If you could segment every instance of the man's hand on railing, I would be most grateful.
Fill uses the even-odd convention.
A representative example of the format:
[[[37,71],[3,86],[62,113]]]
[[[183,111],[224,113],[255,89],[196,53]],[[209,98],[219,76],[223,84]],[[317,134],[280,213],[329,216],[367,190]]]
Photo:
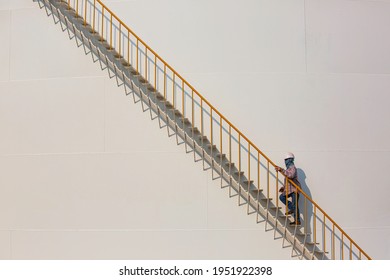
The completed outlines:
[[[282,172],[283,170],[284,169],[278,166],[276,166],[275,169],[277,172]]]

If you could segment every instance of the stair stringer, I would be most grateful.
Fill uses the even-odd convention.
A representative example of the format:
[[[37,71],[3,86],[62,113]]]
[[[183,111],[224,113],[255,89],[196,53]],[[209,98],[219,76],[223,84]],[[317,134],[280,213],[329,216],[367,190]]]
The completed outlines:
[[[230,197],[238,196],[240,202],[241,198],[243,203],[238,202],[240,206],[247,205],[247,214],[256,214],[256,223],[264,221],[266,231],[274,230],[274,239],[282,239],[282,248],[291,248],[291,256],[303,259],[328,259],[327,253],[320,249],[317,243],[311,242],[310,233],[305,233],[303,228],[289,225],[289,218],[280,210],[284,209],[276,206],[263,191],[250,182],[245,175],[240,172],[235,165],[223,156],[216,147],[212,145],[207,137],[201,134],[199,130],[171,104],[141,75],[125,60],[101,38],[99,34],[93,31],[91,26],[84,24],[84,19],[73,10],[68,8],[68,3],[58,0],[32,0],[38,2],[41,9],[45,8],[47,15],[52,16],[55,24],[60,23],[63,32],[67,31],[69,38],[75,40],[78,47],[82,46],[86,55],[91,54],[94,63],[99,62],[102,70],[107,70],[110,78],[115,78],[118,86],[123,86],[127,95],[133,95],[134,103],[141,103],[144,112],[149,111],[152,120],[158,118],[160,128],[166,128],[169,136],[175,135],[177,144],[185,144],[187,153],[193,152],[195,162],[198,156],[203,162],[204,171],[210,169],[218,175],[220,179],[224,181],[233,193]],[[170,130],[175,133],[170,135]],[[288,245],[284,245],[286,241]]]

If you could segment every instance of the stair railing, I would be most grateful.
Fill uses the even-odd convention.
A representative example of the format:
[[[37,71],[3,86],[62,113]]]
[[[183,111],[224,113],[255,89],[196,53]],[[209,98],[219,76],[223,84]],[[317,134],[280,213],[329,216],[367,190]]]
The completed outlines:
[[[60,2],[67,5],[69,10],[72,9],[75,13],[91,31],[99,34],[101,43],[114,52],[116,58],[122,60],[123,65],[131,65],[149,84],[149,89],[159,92],[172,107],[179,112],[182,120],[188,119],[192,125],[192,133],[191,137],[195,137],[195,131],[199,130],[203,141],[208,141],[211,154],[215,151],[221,160],[213,160],[210,167],[213,172],[214,180],[214,170],[218,168],[221,181],[221,187],[229,187],[229,192],[232,197],[231,186],[223,186],[223,174],[229,173],[230,179],[239,183],[238,198],[238,205],[247,204],[247,213],[250,214],[250,192],[244,190],[256,189],[264,194],[268,213],[269,201],[274,200],[279,208],[279,186],[283,183],[279,177],[279,172],[274,171],[276,164],[272,161],[205,98],[172,67],[151,48],[123,22],[100,0],[45,0]],[[285,177],[285,182],[292,183],[303,198],[300,202],[304,223],[305,242],[314,244],[312,255],[316,254],[315,249],[317,244],[321,246],[322,254],[329,254],[329,259],[371,259],[334,220],[291,180]],[[238,172],[233,176],[230,172],[234,162],[237,163]],[[228,169],[222,165],[222,159],[228,159],[229,164]],[[243,184],[242,178],[246,178]],[[243,203],[242,198],[246,198]],[[285,212],[288,208],[284,207]]]

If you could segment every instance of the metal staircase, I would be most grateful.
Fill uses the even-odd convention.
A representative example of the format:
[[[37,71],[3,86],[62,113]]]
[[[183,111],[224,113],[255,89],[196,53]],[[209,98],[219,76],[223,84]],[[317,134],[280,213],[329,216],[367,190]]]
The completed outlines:
[[[161,128],[167,129],[169,137],[175,135],[177,143],[185,144],[186,153],[192,153],[195,161],[202,161],[204,170],[211,168],[213,179],[220,179],[221,188],[229,188],[229,197],[237,197],[239,206],[246,206],[248,214],[255,216],[258,223],[264,222],[265,230],[274,232],[274,239],[282,239],[282,247],[290,249],[292,258],[307,259],[371,259],[309,196],[300,189],[303,226],[290,226],[290,216],[285,214],[286,208],[279,205],[278,192],[279,187],[290,180],[274,170],[275,164],[168,64],[160,57],[99,0],[33,0],[53,18],[55,24],[59,24],[64,32],[68,33],[70,39],[74,39],[78,47],[83,47],[86,55],[91,54],[94,63],[98,61],[102,70],[107,70],[110,78],[115,78],[118,86],[123,86],[126,95],[131,95],[135,103],[140,103],[144,112],[149,112],[152,119],[157,119]]]

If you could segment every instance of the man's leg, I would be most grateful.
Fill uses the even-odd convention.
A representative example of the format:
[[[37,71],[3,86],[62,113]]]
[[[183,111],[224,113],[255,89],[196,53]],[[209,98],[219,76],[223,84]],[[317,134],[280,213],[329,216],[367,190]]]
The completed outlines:
[[[288,210],[293,210],[291,209],[292,205],[289,199],[288,201],[287,198],[291,197],[291,194],[289,194],[286,198],[286,194],[284,193],[282,193],[279,197],[280,201],[284,204],[286,204],[286,202],[287,200]]]
[[[292,198],[291,209],[293,212],[293,216],[296,222],[300,222],[299,202],[299,193],[293,192],[291,195]]]
[[[282,203],[285,204],[286,204],[286,197],[285,193],[281,193],[283,194],[280,194],[279,198]]]

